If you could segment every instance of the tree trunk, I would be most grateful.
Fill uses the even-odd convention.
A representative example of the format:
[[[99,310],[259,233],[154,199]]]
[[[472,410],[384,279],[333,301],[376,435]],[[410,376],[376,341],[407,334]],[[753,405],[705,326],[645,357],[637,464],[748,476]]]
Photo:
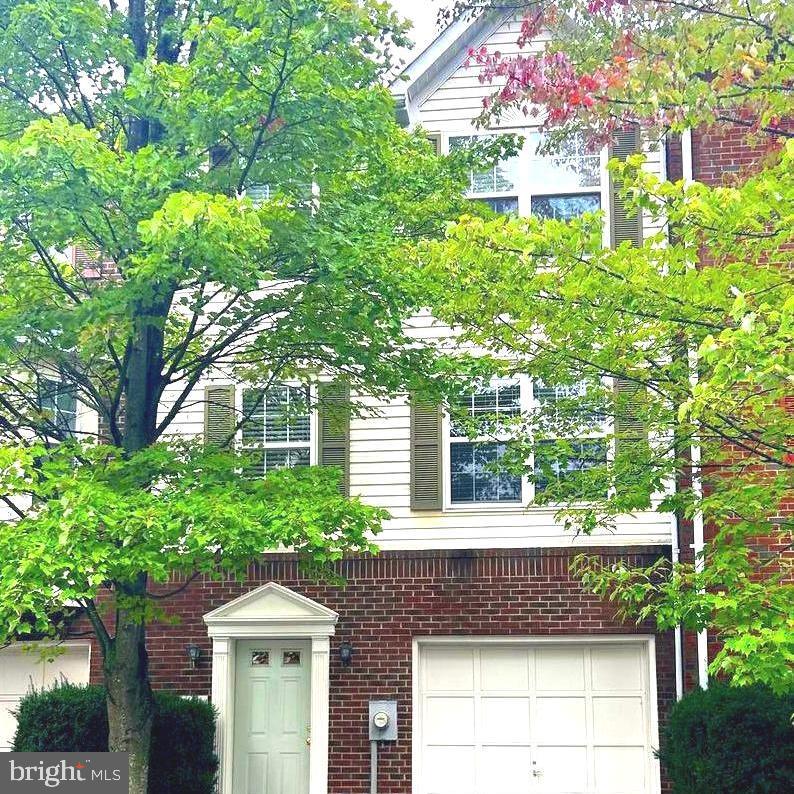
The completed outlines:
[[[129,752],[130,783],[129,794],[147,794],[151,734],[153,714],[153,697],[148,675],[148,657],[145,644],[146,630],[140,615],[119,609],[115,636],[105,652],[104,665],[104,675],[107,692],[107,706],[109,726],[109,751]],[[145,577],[141,576],[138,586],[145,587]]]

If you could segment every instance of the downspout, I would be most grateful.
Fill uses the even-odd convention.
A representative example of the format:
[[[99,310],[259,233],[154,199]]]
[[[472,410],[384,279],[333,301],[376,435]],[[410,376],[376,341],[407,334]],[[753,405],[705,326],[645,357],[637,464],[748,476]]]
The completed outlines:
[[[683,634],[682,627],[679,622],[674,629],[675,680],[676,701],[683,697],[684,683],[683,650]],[[677,566],[680,560],[680,530],[678,516],[674,511],[671,522],[671,555],[673,567]],[[667,157],[663,156],[660,163],[662,181],[668,181]],[[666,138],[664,145],[666,149],[668,141]],[[677,485],[674,480],[673,487]]]
[[[703,513],[700,507],[703,493],[701,471],[701,448],[696,435],[691,446],[692,486],[696,509],[693,515],[693,542],[692,547],[695,557],[695,571],[700,572],[703,568],[703,551],[705,546]],[[697,633],[697,665],[699,686],[703,689],[708,688],[708,632],[704,629]],[[683,132],[681,140],[682,150],[682,170],[685,184],[690,184],[693,180],[693,161],[691,128]],[[690,382],[694,387],[698,381],[697,352],[691,348],[689,352]]]

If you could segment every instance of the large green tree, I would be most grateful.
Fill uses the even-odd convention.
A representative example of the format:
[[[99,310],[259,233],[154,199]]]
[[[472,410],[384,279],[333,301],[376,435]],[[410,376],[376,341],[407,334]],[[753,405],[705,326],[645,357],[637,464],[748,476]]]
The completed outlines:
[[[419,305],[415,281],[406,277],[406,263],[418,242],[438,236],[460,209],[461,170],[434,157],[426,139],[400,130],[382,77],[390,66],[390,47],[402,43],[403,29],[386,4],[368,0],[128,0],[1,0],[0,13],[0,498],[15,520],[0,527],[0,640],[56,636],[76,609],[86,613],[101,648],[109,711],[111,749],[130,752],[131,793],[146,792],[152,705],[145,634],[175,576],[180,585],[198,575],[243,575],[250,561],[266,550],[291,547],[320,569],[347,551],[366,551],[384,513],[340,495],[337,472],[311,467],[244,479],[239,472],[248,463],[224,447],[178,438],[178,415],[204,399],[202,380],[210,374],[262,386],[288,379],[343,379],[352,393],[387,395],[431,378],[433,358],[403,337],[402,320]],[[70,399],[99,417],[99,438],[73,428],[61,416]],[[74,259],[64,255],[74,243],[83,253]],[[236,414],[228,435],[246,418]]]
[[[603,247],[598,213],[570,221],[468,217],[450,227],[446,241],[428,245],[426,283],[440,317],[462,328],[464,340],[506,354],[495,368],[505,373],[527,370],[546,383],[572,387],[581,396],[544,402],[512,425],[514,467],[522,470],[534,454],[528,476],[550,482],[535,501],[560,506],[560,517],[579,532],[614,524],[618,516],[638,510],[674,511],[682,521],[704,522],[708,542],[694,561],[661,560],[642,570],[581,557],[575,566],[587,587],[614,600],[628,617],[655,618],[660,628],[710,629],[723,645],[710,667],[737,683],[760,681],[785,690],[794,686],[794,588],[792,584],[792,352],[794,188],[792,5],[782,2],[643,0],[509,3],[524,14],[522,45],[544,30],[544,46],[506,55],[483,48],[469,53],[494,88],[482,111],[485,125],[509,110],[524,109],[545,128],[550,152],[569,134],[586,134],[597,149],[629,125],[643,125],[647,145],[659,145],[660,136],[699,127],[746,133],[745,145],[756,148],[753,166],[720,186],[664,181],[646,170],[640,152],[610,164],[629,218],[643,211],[656,232],[613,248]],[[591,434],[599,411],[616,419],[602,428],[616,453],[606,461],[597,453],[581,465],[578,440]],[[505,3],[462,2],[459,13],[505,11]],[[557,478],[572,460],[587,469]]]

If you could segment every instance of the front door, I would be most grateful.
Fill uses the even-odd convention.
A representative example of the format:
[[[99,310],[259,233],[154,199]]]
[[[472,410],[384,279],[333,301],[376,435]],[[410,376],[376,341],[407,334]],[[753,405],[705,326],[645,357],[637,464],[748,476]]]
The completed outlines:
[[[310,646],[308,642],[281,640],[240,640],[236,649],[234,759],[233,791],[237,794],[307,794],[309,777],[310,707]]]

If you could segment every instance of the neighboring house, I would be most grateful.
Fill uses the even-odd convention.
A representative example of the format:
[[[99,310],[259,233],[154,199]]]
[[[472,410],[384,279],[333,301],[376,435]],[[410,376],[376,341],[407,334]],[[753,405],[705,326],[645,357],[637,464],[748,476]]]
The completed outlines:
[[[462,438],[440,412],[412,406],[407,399],[371,404],[378,411],[341,427],[312,411],[300,383],[273,388],[239,434],[238,443],[261,450],[261,472],[280,465],[342,464],[349,493],[392,513],[377,541],[383,552],[376,557],[350,558],[338,565],[347,585],[318,584],[302,577],[292,554],[272,554],[250,568],[246,582],[197,580],[167,603],[179,622],[150,627],[151,674],[155,687],[209,697],[217,708],[221,794],[351,794],[370,790],[369,701],[397,700],[397,738],[379,744],[378,791],[406,794],[569,794],[653,794],[666,788],[654,755],[659,728],[693,664],[683,671],[673,632],[656,634],[650,626],[619,622],[612,606],[585,592],[568,571],[572,556],[583,551],[641,566],[674,551],[678,529],[673,515],[650,511],[623,517],[613,532],[575,538],[554,520],[554,509],[527,507],[535,487],[523,478],[496,473],[484,464],[501,456],[501,444]],[[606,175],[607,151],[595,156],[575,142],[555,158],[534,155],[535,132],[523,116],[503,119],[499,129],[521,132],[528,140],[518,157],[484,174],[472,174],[470,195],[502,211],[566,217],[600,206],[606,213],[604,244],[643,232],[622,215]],[[479,84],[477,67],[462,66],[469,45],[515,50],[519,23],[493,16],[454,24],[421,54],[394,88],[406,124],[422,124],[443,152],[482,132],[472,125],[488,88]],[[197,388],[196,405],[181,412],[179,428],[186,434],[222,437],[231,405],[241,409],[258,395],[220,377]],[[553,385],[533,383],[529,376],[499,383],[472,399],[471,408],[511,413],[556,396]],[[101,658],[85,642],[73,678],[101,680]],[[646,145],[647,167],[665,175],[682,151]],[[418,337],[442,336],[448,332],[424,314],[413,321]],[[609,454],[596,430],[582,445],[582,467],[591,456]],[[705,138],[697,159],[706,165],[713,159]],[[18,682],[3,683],[9,698],[19,694]],[[70,403],[65,397],[57,410],[67,417]],[[289,422],[273,422],[289,406]]]

